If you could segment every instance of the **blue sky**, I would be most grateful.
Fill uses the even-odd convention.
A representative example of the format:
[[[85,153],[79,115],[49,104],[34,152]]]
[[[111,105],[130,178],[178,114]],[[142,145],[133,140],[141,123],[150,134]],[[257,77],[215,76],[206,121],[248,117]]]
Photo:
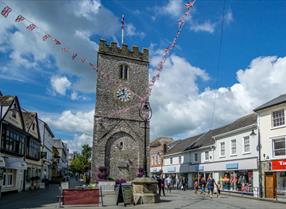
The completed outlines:
[[[13,9],[7,18],[0,16],[0,89],[4,95],[17,95],[24,109],[38,112],[40,117],[49,123],[56,136],[67,141],[72,150],[78,150],[83,143],[92,143],[93,112],[95,101],[95,89],[96,73],[87,66],[72,60],[69,55],[61,52],[60,47],[55,45],[51,41],[45,42],[40,39],[45,31],[57,38],[73,51],[92,62],[96,63],[97,44],[100,38],[105,38],[108,42],[121,40],[120,21],[121,15],[125,13],[126,37],[125,41],[129,46],[133,44],[150,49],[150,75],[154,74],[154,69],[160,60],[160,52],[170,44],[177,30],[178,19],[185,11],[183,0],[167,0],[149,1],[145,0],[67,1],[3,0]],[[156,84],[151,95],[151,102],[154,114],[152,120],[151,137],[168,136],[178,139],[190,136],[224,124],[251,112],[254,108],[270,99],[286,92],[285,78],[286,74],[286,29],[283,25],[286,21],[286,2],[281,0],[271,1],[235,1],[197,0],[194,8],[190,10],[190,15],[175,48],[168,59],[160,79]],[[27,31],[24,24],[14,22],[15,16],[20,14],[39,26],[33,32]],[[5,5],[0,3],[1,10]],[[223,22],[223,34],[221,32]]]

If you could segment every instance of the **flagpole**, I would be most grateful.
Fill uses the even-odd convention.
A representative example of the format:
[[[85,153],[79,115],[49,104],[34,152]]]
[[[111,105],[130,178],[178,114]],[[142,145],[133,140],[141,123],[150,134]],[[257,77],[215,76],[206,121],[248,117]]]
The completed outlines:
[[[122,15],[121,24],[123,25],[121,27],[122,31],[121,29],[122,33],[121,36],[122,34],[122,38],[121,42],[123,46],[124,40],[124,15]]]

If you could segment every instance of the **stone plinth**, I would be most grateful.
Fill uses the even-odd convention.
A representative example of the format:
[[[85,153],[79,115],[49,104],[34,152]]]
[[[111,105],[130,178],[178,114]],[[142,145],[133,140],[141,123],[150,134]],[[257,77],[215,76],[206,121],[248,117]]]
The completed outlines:
[[[142,204],[158,203],[160,200],[160,198],[158,194],[157,193],[157,181],[151,178],[144,177],[142,178],[137,178],[132,181],[133,188],[133,192],[134,200],[135,204],[141,203]]]

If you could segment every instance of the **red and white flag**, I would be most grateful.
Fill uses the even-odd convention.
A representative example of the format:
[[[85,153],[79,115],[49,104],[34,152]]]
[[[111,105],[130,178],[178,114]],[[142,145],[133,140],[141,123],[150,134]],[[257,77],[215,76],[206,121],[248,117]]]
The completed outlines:
[[[67,52],[69,51],[68,48],[64,47],[63,49],[62,47],[62,51],[66,53]]]
[[[72,57],[73,61],[77,56],[77,53],[73,53]]]
[[[22,15],[18,15],[16,19],[15,18],[15,22],[21,22],[25,20],[25,19]]]
[[[124,30],[124,25],[125,27],[124,20],[125,16],[123,14],[122,17],[121,21],[122,27],[121,26],[122,30]]]
[[[45,41],[52,36],[48,35],[50,34],[45,34],[42,38],[43,41]]]
[[[60,41],[54,38],[53,40],[56,45],[60,45],[62,43]]]
[[[5,17],[7,17],[12,10],[9,6],[6,6],[6,8],[5,6],[1,12],[1,15]]]
[[[80,58],[81,63],[84,63],[86,60],[86,58]]]
[[[185,4],[185,7],[188,9],[192,7],[193,7],[193,6],[195,2],[194,0],[193,2],[189,2]]]
[[[31,24],[27,26],[26,29],[30,31],[33,31],[36,27],[36,25],[35,24]]]

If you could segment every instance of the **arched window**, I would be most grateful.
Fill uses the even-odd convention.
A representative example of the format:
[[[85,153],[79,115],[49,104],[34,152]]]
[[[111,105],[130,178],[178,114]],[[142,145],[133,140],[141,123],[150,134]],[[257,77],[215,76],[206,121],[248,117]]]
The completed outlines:
[[[120,76],[119,74],[120,78],[120,79],[127,80],[128,78],[128,65],[123,64],[121,65],[120,66]]]

